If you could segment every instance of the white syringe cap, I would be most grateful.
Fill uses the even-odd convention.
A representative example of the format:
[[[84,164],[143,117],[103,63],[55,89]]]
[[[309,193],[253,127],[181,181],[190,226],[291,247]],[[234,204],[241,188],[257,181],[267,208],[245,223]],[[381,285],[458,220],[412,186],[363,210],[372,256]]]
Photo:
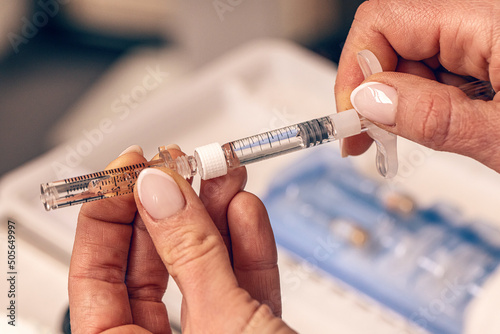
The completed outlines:
[[[357,113],[354,109],[350,109],[330,116],[335,128],[336,132],[337,139],[349,137],[361,133],[361,124],[360,119]]]
[[[225,156],[222,148],[219,143],[213,143],[207,145],[196,148],[194,155],[197,162],[199,174],[203,180],[206,180],[218,177],[227,174],[227,165]]]

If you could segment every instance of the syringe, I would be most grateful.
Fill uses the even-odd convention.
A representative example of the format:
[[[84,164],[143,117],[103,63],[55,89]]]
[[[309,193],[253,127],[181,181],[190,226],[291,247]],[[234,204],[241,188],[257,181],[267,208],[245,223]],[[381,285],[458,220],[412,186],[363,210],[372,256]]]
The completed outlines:
[[[351,109],[347,111],[285,127],[234,141],[221,145],[215,143],[196,148],[193,156],[179,156],[174,160],[164,146],[159,148],[159,159],[149,162],[94,173],[58,181],[47,183],[41,185],[41,199],[47,211],[60,208],[125,194],[132,193],[138,175],[143,169],[153,167],[166,167],[175,171],[186,179],[198,174],[205,180],[213,178],[227,174],[228,170],[284,154],[355,135],[369,129],[370,123],[361,121],[355,110]]]
[[[181,156],[173,159],[164,146],[159,148],[159,159],[146,163],[108,170],[68,179],[47,183],[41,185],[41,199],[47,211],[55,209],[120,195],[132,192],[138,175],[144,168],[155,167],[168,167],[186,178],[190,178],[198,173],[205,180],[225,175],[229,169],[235,168],[276,156],[359,134],[366,131],[374,141],[377,147],[376,166],[381,175],[388,178],[396,175],[398,168],[396,136],[376,126],[367,120],[359,117],[355,110],[351,109],[340,113],[289,126],[220,145],[215,143],[197,148],[193,156]],[[358,53],[358,62],[365,78],[375,73],[382,72],[382,66],[374,54],[368,50],[363,50]],[[460,87],[471,98],[491,99],[494,93],[490,83],[481,81],[464,85]]]

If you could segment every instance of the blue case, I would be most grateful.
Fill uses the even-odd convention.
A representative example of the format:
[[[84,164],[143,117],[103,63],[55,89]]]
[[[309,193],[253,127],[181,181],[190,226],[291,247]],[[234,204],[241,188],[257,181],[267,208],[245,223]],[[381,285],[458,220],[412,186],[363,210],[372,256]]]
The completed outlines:
[[[433,333],[453,334],[462,332],[465,309],[500,262],[500,232],[481,222],[464,222],[446,205],[438,204],[430,208],[416,208],[409,214],[387,209],[381,194],[388,191],[384,186],[357,173],[346,159],[341,159],[330,147],[314,149],[309,155],[282,171],[271,185],[264,201],[270,216],[277,244],[351,286],[360,292],[402,315],[411,322]]]

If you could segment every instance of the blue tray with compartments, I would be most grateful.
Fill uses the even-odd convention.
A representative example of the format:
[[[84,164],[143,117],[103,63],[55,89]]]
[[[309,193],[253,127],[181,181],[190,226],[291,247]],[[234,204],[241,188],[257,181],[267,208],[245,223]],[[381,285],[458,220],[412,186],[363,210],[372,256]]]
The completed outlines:
[[[480,222],[464,222],[445,205],[441,204],[428,208],[415,208],[407,210],[411,201],[388,187],[357,173],[347,160],[339,157],[328,148],[315,148],[306,158],[293,164],[277,175],[264,200],[270,216],[277,243],[297,256],[307,261],[373,299],[400,314],[413,323],[433,333],[453,334],[462,332],[465,309],[500,262],[500,232]]]

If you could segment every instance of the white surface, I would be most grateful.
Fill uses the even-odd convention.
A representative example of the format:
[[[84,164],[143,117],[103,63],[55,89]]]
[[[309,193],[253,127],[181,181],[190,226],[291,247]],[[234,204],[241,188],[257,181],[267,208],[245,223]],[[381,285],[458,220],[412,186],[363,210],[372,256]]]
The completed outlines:
[[[500,326],[500,318],[498,315],[498,302],[500,299],[500,272],[498,269],[485,285],[484,292],[479,295],[472,303],[468,311],[465,333],[470,334],[480,333],[483,334],[495,334],[499,332]]]
[[[334,333],[357,334],[375,333],[386,334],[407,334],[414,333],[425,334],[426,332],[409,325],[398,315],[391,312],[339,282],[331,279],[328,275],[318,271],[305,261],[290,256],[286,251],[280,249],[279,255],[280,278],[283,300],[283,319],[300,333]]]
[[[156,92],[168,92],[191,67],[179,50],[172,48],[161,49],[149,48],[139,48],[130,51],[116,62],[104,73],[99,82],[95,83],[83,97],[60,119],[46,139],[51,147],[61,143],[68,142],[79,136],[83,136],[82,130],[98,128],[101,120],[109,118],[114,120],[113,124],[119,125],[127,120],[129,115],[136,112]]]
[[[225,142],[291,124],[334,113],[333,85],[336,73],[333,65],[290,44],[274,41],[262,41],[247,46],[224,57],[202,70],[164,89],[160,88],[154,91],[138,106],[122,117],[118,114],[103,114],[81,128],[72,128],[65,131],[81,134],[45,155],[8,175],[0,181],[0,216],[12,218],[22,224],[49,256],[67,265],[71,250],[78,207],[45,212],[38,198],[40,183],[100,170],[126,147],[132,144],[141,144],[147,157],[153,157],[158,146],[177,142],[185,152],[191,154],[195,147],[212,142]],[[311,269],[306,263],[297,261],[280,251],[280,258],[285,320],[298,331],[307,333],[328,332],[353,333],[409,333],[413,330],[397,317]],[[496,209],[500,179],[499,175],[468,159],[427,150],[406,141],[400,141],[401,168],[400,175],[388,184],[410,192],[422,206],[439,201],[448,202],[458,207],[470,218],[483,218],[498,224]],[[36,287],[39,279],[62,282],[53,287],[53,296],[42,300],[34,298],[34,308],[26,312],[26,316],[45,321],[52,326],[61,319],[45,315],[40,308],[59,307],[66,302],[65,269],[46,272],[40,271],[38,276],[25,276],[26,283]],[[269,182],[279,169],[301,156],[301,152],[248,166],[249,178],[247,190],[263,195]],[[375,171],[374,151],[352,160],[360,170],[382,181]],[[173,321],[179,317],[180,296],[172,284],[165,298]],[[31,257],[42,265],[53,262],[33,251]],[[115,84],[122,84],[117,71]],[[30,297],[31,288],[26,287],[25,293]],[[331,154],[338,154],[335,143]],[[113,80],[107,83],[113,89]],[[103,107],[110,107],[105,101]]]
[[[63,318],[68,306],[67,301],[67,280],[68,266],[46,251],[48,247],[29,231],[24,228],[22,219],[14,219],[16,226],[16,291],[16,327],[7,325],[6,311],[1,312],[0,333],[11,334],[42,334],[57,333],[61,331]],[[0,231],[0,253],[6,260],[7,248],[7,235],[6,230],[8,217],[0,215],[1,222]],[[0,302],[3,311],[9,301],[7,294],[9,287],[5,276],[0,281]],[[7,260],[1,262],[0,268],[4,274],[10,271],[7,267]],[[38,243],[38,247],[33,245]]]

